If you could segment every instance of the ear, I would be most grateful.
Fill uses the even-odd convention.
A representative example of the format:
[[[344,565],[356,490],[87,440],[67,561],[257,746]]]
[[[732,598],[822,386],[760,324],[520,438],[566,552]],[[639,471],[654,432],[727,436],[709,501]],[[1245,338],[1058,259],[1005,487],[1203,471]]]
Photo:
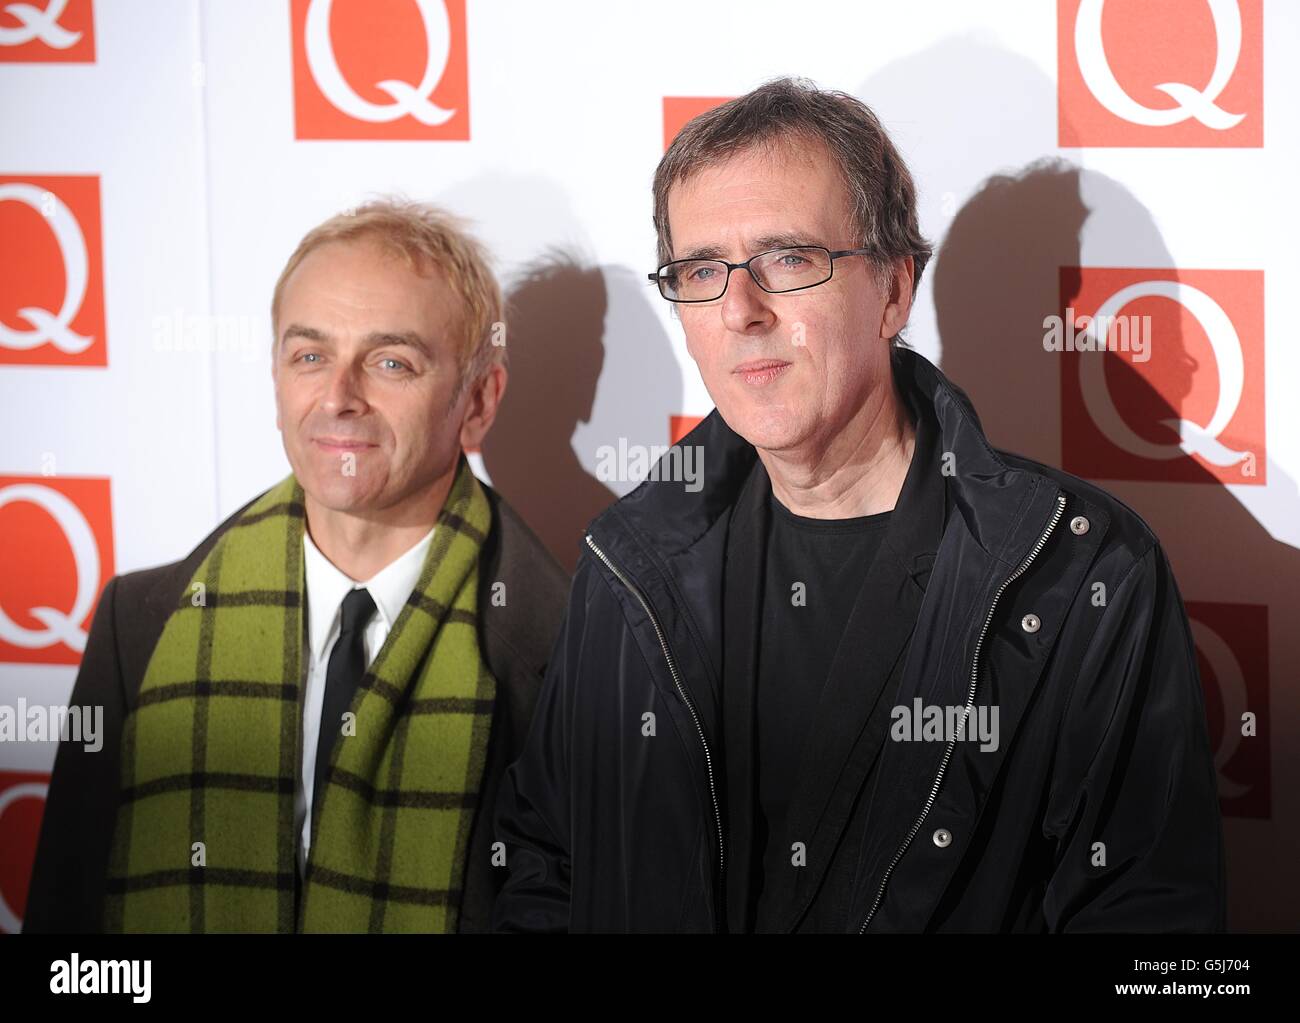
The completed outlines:
[[[906,326],[910,313],[913,297],[914,263],[913,257],[907,256],[894,261],[894,280],[882,312],[881,339],[886,340],[895,336]]]
[[[483,440],[490,429],[497,413],[507,385],[508,371],[504,365],[493,363],[482,375],[476,383],[471,386],[460,430],[460,441],[462,449],[469,450],[480,448]]]

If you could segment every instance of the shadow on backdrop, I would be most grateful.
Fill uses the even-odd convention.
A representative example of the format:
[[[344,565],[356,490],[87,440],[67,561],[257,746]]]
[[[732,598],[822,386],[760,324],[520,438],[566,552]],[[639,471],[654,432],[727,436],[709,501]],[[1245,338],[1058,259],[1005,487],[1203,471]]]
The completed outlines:
[[[1200,327],[1187,328],[1168,298],[1144,301],[1161,304],[1152,360],[1139,369],[1121,354],[1046,352],[1044,317],[1063,314],[1081,285],[1060,268],[1084,265],[1173,268],[1174,262],[1149,211],[1118,182],[1058,159],[1019,159],[1010,172],[989,175],[991,160],[974,188],[962,184],[970,169],[958,150],[936,158],[941,184],[971,198],[958,210],[936,250],[931,283],[943,371],[968,393],[993,444],[1053,465],[1062,466],[1062,375],[1079,373],[1081,358],[1103,358],[1105,384],[1130,434],[1150,444],[1177,445],[1179,433],[1161,421],[1186,418],[1204,427],[1207,413],[1188,404],[1195,373],[1217,374],[1212,350]],[[1300,799],[1291,784],[1300,766],[1300,705],[1290,683],[1300,669],[1300,631],[1286,625],[1300,620],[1300,551],[1273,538],[1238,496],[1188,457],[1179,457],[1179,482],[1163,482],[1171,461],[1158,462],[1146,481],[1096,480],[1145,518],[1167,551],[1192,620],[1222,807],[1228,865],[1229,927],[1235,930],[1295,930],[1300,923],[1300,883],[1289,866],[1300,853]],[[1054,85],[1025,59],[975,43],[950,42],[890,66],[864,84],[857,95],[886,109],[913,133],[923,151],[950,137],[997,152],[1023,150],[1027,123],[1053,128]],[[1259,458],[1272,506],[1300,507],[1295,483],[1275,463]],[[970,84],[955,93],[916,89],[915,82],[939,79]],[[1258,736],[1242,737],[1240,720],[1246,710],[1257,715]],[[1159,367],[1160,391],[1146,379],[1153,361]],[[1069,437],[1076,452],[1093,437]],[[1055,145],[1048,135],[1038,150]]]
[[[632,273],[622,268],[585,265],[565,251],[551,250],[522,269],[506,286],[509,383],[498,416],[483,445],[483,462],[495,488],[514,506],[569,573],[575,569],[587,523],[640,481],[631,479],[600,480],[593,474],[601,444],[667,444],[668,414],[681,404],[682,379],[667,338]]]
[[[574,570],[583,526],[616,498],[612,491],[585,471],[570,444],[577,424],[589,420],[604,359],[603,335],[608,298],[600,269],[581,266],[566,254],[554,250],[527,267],[506,292],[506,311],[509,378],[505,396],[481,452],[493,485],[510,502],[569,573]]]

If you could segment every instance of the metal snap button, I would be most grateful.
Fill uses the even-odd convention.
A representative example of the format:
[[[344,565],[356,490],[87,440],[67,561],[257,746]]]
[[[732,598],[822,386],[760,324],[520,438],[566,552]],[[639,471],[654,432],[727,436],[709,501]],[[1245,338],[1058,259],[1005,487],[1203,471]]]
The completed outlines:
[[[1031,613],[1024,616],[1021,623],[1023,630],[1028,633],[1035,633],[1041,628],[1041,620],[1035,615]]]
[[[1090,525],[1089,520],[1083,516],[1075,516],[1070,523],[1070,528],[1073,533],[1077,535],[1084,535],[1089,531]]]
[[[948,830],[940,828],[934,831],[932,838],[935,845],[940,848],[945,848],[951,844],[952,840],[952,835]]]

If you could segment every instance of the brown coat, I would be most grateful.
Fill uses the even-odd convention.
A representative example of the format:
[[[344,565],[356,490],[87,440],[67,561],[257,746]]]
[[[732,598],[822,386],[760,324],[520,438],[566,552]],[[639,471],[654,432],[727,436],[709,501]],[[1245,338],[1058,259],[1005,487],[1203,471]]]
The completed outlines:
[[[25,911],[24,932],[100,932],[103,897],[118,802],[120,738],[126,714],[133,707],[151,655],[186,585],[218,538],[248,508],[246,504],[210,533],[184,560],[112,578],[102,592],[71,699],[73,705],[103,705],[103,748],[92,755],[79,743],[62,743],[56,756]],[[472,829],[459,924],[460,932],[488,931],[492,904],[507,872],[491,865],[493,807],[503,774],[521,751],[567,599],[569,577],[514,510],[486,484],[493,524],[481,553],[479,581],[480,645],[498,686],[480,803]],[[491,605],[492,583],[505,583],[506,605]]]

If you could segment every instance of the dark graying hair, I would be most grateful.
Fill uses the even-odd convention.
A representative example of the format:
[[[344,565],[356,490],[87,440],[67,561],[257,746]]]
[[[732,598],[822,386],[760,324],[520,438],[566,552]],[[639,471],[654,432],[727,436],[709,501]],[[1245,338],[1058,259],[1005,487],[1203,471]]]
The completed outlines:
[[[913,288],[918,285],[933,248],[919,231],[915,185],[906,164],[873,111],[863,102],[845,92],[822,90],[806,79],[779,78],[692,119],[678,134],[659,163],[654,178],[654,216],[660,265],[673,259],[668,212],[669,190],[699,171],[755,146],[771,149],[788,142],[822,142],[829,150],[847,187],[856,231],[855,246],[875,249],[873,260],[881,287],[893,287],[893,260],[910,255],[914,261]]]

